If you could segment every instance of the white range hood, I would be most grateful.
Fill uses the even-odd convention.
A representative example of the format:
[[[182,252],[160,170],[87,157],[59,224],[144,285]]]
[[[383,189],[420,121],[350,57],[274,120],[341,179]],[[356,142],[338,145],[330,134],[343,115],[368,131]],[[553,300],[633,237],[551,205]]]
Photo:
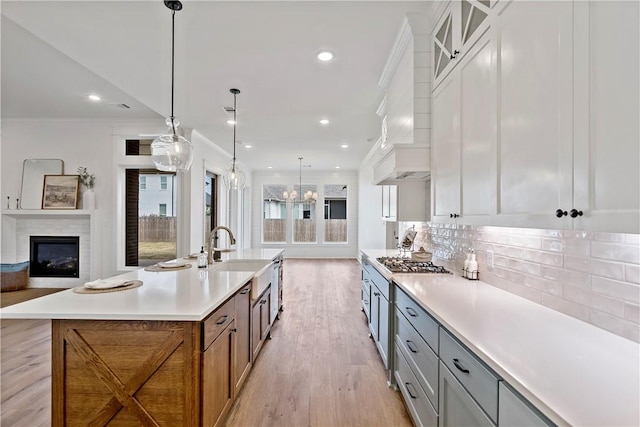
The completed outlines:
[[[378,185],[397,184],[409,181],[427,181],[430,177],[430,147],[413,144],[396,144],[390,150],[374,167],[374,184]]]

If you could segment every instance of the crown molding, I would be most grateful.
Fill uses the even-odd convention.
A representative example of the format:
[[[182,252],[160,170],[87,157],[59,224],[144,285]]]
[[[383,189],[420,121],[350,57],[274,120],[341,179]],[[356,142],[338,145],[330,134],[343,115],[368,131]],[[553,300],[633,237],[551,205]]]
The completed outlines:
[[[407,47],[412,39],[411,27],[407,18],[405,15],[402,22],[391,50],[378,82],[378,85],[385,90],[387,90],[388,86]]]

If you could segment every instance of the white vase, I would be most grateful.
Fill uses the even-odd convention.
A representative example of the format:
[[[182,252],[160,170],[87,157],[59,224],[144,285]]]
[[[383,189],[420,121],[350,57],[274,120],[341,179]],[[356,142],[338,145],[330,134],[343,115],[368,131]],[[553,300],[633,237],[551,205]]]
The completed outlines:
[[[88,210],[93,210],[96,208],[95,193],[92,189],[88,189],[83,192],[83,200],[82,198],[83,205],[83,209]]]

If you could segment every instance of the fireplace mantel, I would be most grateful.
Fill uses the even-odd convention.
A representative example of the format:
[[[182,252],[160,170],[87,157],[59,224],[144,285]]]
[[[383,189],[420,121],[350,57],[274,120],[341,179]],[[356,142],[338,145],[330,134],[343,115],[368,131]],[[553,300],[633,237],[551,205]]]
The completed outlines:
[[[18,209],[20,210],[3,210],[1,215],[18,219],[37,219],[41,218],[46,219],[88,219],[97,211],[93,210],[36,210],[38,209],[27,210]]]

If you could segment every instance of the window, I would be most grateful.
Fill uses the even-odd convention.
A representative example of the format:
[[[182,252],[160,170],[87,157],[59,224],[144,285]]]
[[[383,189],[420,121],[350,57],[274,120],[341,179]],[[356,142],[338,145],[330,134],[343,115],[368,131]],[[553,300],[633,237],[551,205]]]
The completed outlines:
[[[314,243],[317,241],[316,234],[316,205],[314,199],[306,200],[301,196],[308,192],[316,193],[318,188],[314,185],[302,185],[301,190],[299,186],[295,186],[299,196],[299,201],[293,202],[293,211],[292,215],[293,221],[293,243]]]
[[[160,190],[167,190],[167,177],[166,175],[160,177]]]
[[[125,210],[124,233],[125,237],[124,246],[124,265],[128,267],[137,266],[147,266],[162,261],[176,258],[177,254],[176,247],[177,240],[176,225],[177,219],[176,214],[177,188],[174,184],[176,177],[176,173],[161,172],[155,169],[129,168],[125,170]],[[150,156],[149,146],[152,140],[126,140],[126,156]],[[149,164],[149,157],[140,160],[140,164]],[[160,191],[162,181],[166,182],[166,191]]]
[[[329,243],[347,243],[347,185],[325,185],[324,192],[324,218],[325,222],[324,227],[324,242]]]
[[[262,243],[286,243],[287,203],[283,196],[284,193],[287,189],[285,185],[267,184],[262,188],[263,198],[263,202]]]

